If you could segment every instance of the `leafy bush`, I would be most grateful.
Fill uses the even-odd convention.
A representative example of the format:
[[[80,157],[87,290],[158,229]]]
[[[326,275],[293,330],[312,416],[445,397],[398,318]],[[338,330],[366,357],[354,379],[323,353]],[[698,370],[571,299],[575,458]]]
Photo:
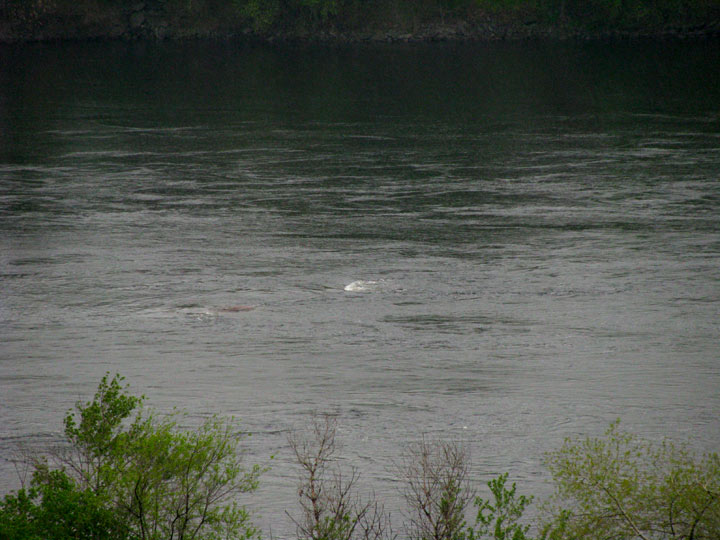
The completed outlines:
[[[106,375],[102,380],[92,402],[77,404],[75,413],[68,413],[65,419],[65,434],[67,445],[57,449],[47,458],[34,458],[32,464],[35,470],[30,490],[6,497],[0,512],[0,537],[4,537],[6,529],[19,536],[9,538],[68,538],[130,538],[142,540],[180,539],[251,538],[259,534],[250,522],[248,512],[237,503],[235,496],[255,490],[261,470],[258,466],[245,469],[238,448],[238,439],[230,422],[213,417],[194,430],[180,430],[172,418],[158,418],[151,414],[144,416],[141,409],[142,399],[125,393],[121,377],[115,376],[109,383]],[[99,531],[91,527],[93,523],[104,524]]]
[[[409,511],[408,537],[417,540],[531,540],[528,534],[530,525],[520,523],[525,510],[533,498],[516,494],[516,485],[506,488],[508,474],[503,474],[487,483],[493,499],[474,498],[473,504],[476,510],[474,525],[467,525],[466,516],[474,492],[469,475],[470,471],[469,454],[463,444],[452,442],[430,442],[423,440],[410,446],[406,453],[401,472],[405,485],[405,495]]]
[[[611,424],[604,438],[589,438],[579,441],[567,440],[562,448],[548,455],[548,464],[557,488],[557,493],[545,510],[549,513],[544,528],[545,535],[554,539],[595,539],[600,538],[684,540],[717,540],[720,536],[720,459],[717,454],[710,454],[699,459],[686,449],[667,442],[655,444],[621,431],[618,422]]]
[[[477,514],[474,528],[469,528],[466,536],[467,540],[479,540],[483,538],[491,538],[495,540],[531,540],[527,534],[531,526],[520,522],[527,506],[531,503],[533,498],[522,495],[516,495],[516,486],[514,482],[509,489],[505,487],[509,475],[505,473],[487,483],[494,500],[485,500],[480,497],[475,498],[475,505],[477,509]]]
[[[142,411],[143,398],[128,394],[120,376],[104,376],[92,401],[77,404],[64,420],[66,444],[44,456],[30,458],[33,473],[30,485],[0,500],[0,540],[85,540],[248,539],[260,536],[236,496],[255,490],[262,470],[257,466],[245,468],[240,457],[237,437],[230,422],[213,417],[194,430],[179,429],[173,417],[160,417]],[[668,442],[652,443],[620,430],[616,421],[602,437],[565,441],[563,447],[547,455],[547,463],[558,491],[544,506],[538,540],[717,540],[720,536],[720,458],[716,453],[698,457],[686,448]],[[533,498],[516,494],[516,484],[507,487],[507,473],[489,482],[491,498],[474,497],[468,451],[461,443],[429,442],[423,439],[408,446],[398,470],[407,504],[405,537],[414,540],[531,540],[529,525],[522,518]],[[299,515],[294,519],[298,540],[395,540],[389,516],[375,497],[361,498],[354,493],[359,473],[343,471],[337,461],[336,420],[327,417],[315,417],[308,429],[292,435],[288,441],[300,470]],[[467,522],[472,500],[476,513],[472,525]]]
[[[63,471],[40,468],[35,472],[29,489],[22,489],[16,494],[7,495],[0,505],[0,537],[6,540],[33,540],[62,539],[89,540],[116,540],[129,538],[129,530],[121,516],[109,506],[105,500],[90,489],[82,489]]]

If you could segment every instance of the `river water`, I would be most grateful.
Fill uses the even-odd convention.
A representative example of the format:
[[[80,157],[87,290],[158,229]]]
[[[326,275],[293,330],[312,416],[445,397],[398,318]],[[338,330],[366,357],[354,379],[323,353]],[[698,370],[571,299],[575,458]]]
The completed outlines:
[[[55,44],[0,48],[0,484],[4,493],[19,486],[9,453],[18,442],[42,446],[59,436],[63,414],[79,399],[89,399],[104,372],[120,372],[155,410],[185,409],[190,421],[215,413],[234,415],[248,432],[248,461],[273,465],[251,503],[265,531],[281,537],[293,531],[284,510],[292,509],[296,476],[286,443],[287,431],[304,423],[313,411],[338,415],[345,465],[354,465],[394,513],[400,508],[393,467],[406,443],[421,438],[465,441],[471,450],[478,483],[507,470],[522,492],[545,496],[553,490],[541,460],[566,437],[600,433],[618,416],[625,427],[651,439],[670,437],[702,451],[717,450],[720,437],[720,54],[717,42],[683,43],[304,46],[189,42],[172,44]],[[222,311],[239,304],[252,310]]]

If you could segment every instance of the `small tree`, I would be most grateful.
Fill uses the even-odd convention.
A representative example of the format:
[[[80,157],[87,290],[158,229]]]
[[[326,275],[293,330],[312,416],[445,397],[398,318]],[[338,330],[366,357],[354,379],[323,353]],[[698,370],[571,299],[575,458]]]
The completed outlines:
[[[547,462],[557,486],[557,493],[546,509],[544,535],[554,539],[588,539],[611,538],[651,540],[717,540],[720,536],[720,460],[717,454],[711,454],[698,459],[685,448],[665,442],[656,445],[619,430],[619,422],[614,422],[602,438],[589,438],[579,441],[566,440],[561,449],[548,455]]]
[[[508,474],[504,474],[487,483],[494,498],[485,500],[481,497],[474,498],[474,505],[477,510],[474,526],[468,525],[465,518],[474,495],[469,476],[470,463],[467,451],[462,444],[455,442],[429,442],[422,438],[420,442],[410,445],[406,451],[400,473],[405,481],[405,497],[408,507],[408,536],[413,540],[531,540],[528,536],[529,525],[519,523],[526,508],[533,498],[516,494],[516,485],[506,488]]]
[[[495,540],[530,540],[528,533],[530,526],[521,524],[520,521],[527,506],[531,503],[533,498],[522,495],[516,495],[516,486],[514,482],[509,489],[505,487],[509,474],[505,473],[487,483],[494,500],[485,500],[480,497],[476,498],[474,503],[477,509],[477,514],[474,528],[469,528],[467,532],[467,540],[479,540],[485,538],[491,538]]]
[[[127,446],[121,449],[121,458],[112,491],[119,508],[127,515],[141,539],[250,538],[259,532],[250,525],[248,512],[236,502],[236,495],[255,490],[261,469],[257,466],[245,471],[237,446],[238,442],[230,424],[213,417],[193,431],[177,431],[175,424],[167,420],[142,424],[147,428],[128,441]]]
[[[401,476],[405,483],[404,497],[407,503],[408,535],[413,540],[457,540],[464,537],[466,527],[465,513],[473,496],[469,482],[469,461],[466,449],[461,444],[452,442],[429,442],[424,439],[407,447],[400,469]]]
[[[373,498],[364,502],[353,492],[359,476],[355,469],[346,475],[336,464],[336,453],[339,449],[336,439],[337,424],[334,418],[326,415],[321,417],[314,416],[308,429],[291,435],[288,440],[301,471],[298,493],[301,515],[297,518],[290,517],[296,526],[298,538],[302,540],[394,540],[388,516],[379,502]]]
[[[257,465],[247,469],[243,465],[236,435],[230,422],[213,417],[194,430],[180,430],[172,417],[158,418],[151,414],[143,415],[140,408],[143,399],[126,394],[118,374],[109,383],[107,374],[101,381],[93,400],[84,404],[78,402],[75,413],[68,413],[65,419],[66,445],[54,451],[47,463],[42,459],[34,459],[33,491],[29,498],[42,494],[42,504],[47,506],[49,494],[63,494],[66,504],[71,494],[78,502],[75,512],[96,511],[98,503],[122,522],[129,538],[144,540],[238,539],[257,536],[258,532],[250,523],[248,512],[237,503],[236,496],[256,489],[261,469]],[[61,468],[53,472],[52,466]],[[73,538],[69,535],[56,538]]]
[[[80,540],[121,540],[130,538],[128,526],[117,512],[108,506],[106,501],[89,489],[82,489],[63,471],[41,468],[35,471],[29,489],[21,489],[15,494],[6,495],[0,506],[0,537],[4,540],[63,540],[67,539]]]
[[[55,449],[54,456],[62,466],[67,467],[83,488],[88,488],[96,492],[101,492],[109,487],[108,482],[112,483],[117,462],[122,456],[124,447],[129,439],[136,439],[142,431],[152,430],[150,423],[137,414],[129,430],[123,424],[135,410],[141,407],[144,397],[138,397],[126,394],[122,386],[123,377],[116,375],[109,383],[107,374],[102,378],[92,401],[86,403],[76,402],[78,419],[73,411],[68,412],[64,420],[64,431],[67,444]]]

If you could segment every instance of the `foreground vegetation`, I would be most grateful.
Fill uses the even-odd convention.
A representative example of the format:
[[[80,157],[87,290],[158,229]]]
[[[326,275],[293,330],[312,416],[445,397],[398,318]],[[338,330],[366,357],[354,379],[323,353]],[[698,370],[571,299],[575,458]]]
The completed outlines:
[[[401,38],[408,39],[493,39],[513,37],[588,35],[594,36],[610,33],[633,34],[697,33],[711,34],[720,32],[720,0],[140,0],[131,2],[127,0],[0,0],[0,41],[63,38],[122,37],[253,36],[259,38],[339,39],[344,40]]]
[[[172,416],[159,418],[142,410],[142,399],[126,393],[117,375],[109,383],[106,376],[102,380],[92,402],[77,405],[77,412],[66,415],[64,423],[65,444],[42,456],[26,455],[24,461],[33,469],[30,486],[6,497],[0,508],[0,539],[137,539],[250,538],[259,534],[250,522],[248,513],[237,501],[237,496],[255,490],[261,470],[260,466],[244,467],[238,447],[239,441],[229,420],[209,419],[195,430],[179,430]]]
[[[541,506],[533,537],[523,515],[533,498],[517,494],[515,484],[509,485],[507,473],[488,482],[490,498],[478,497],[470,473],[468,451],[462,444],[421,440],[408,446],[396,469],[406,504],[401,529],[396,531],[380,500],[373,496],[363,498],[356,493],[357,471],[340,468],[335,419],[327,416],[313,418],[308,427],[291,435],[288,442],[300,471],[297,511],[290,512],[299,540],[532,540],[610,539],[627,540],[714,540],[720,537],[720,459],[716,453],[699,457],[669,442],[653,444],[621,431],[617,422],[611,425],[604,437],[565,441],[564,446],[546,457],[557,493]],[[142,399],[128,394],[119,375],[110,380],[104,377],[92,401],[80,404],[64,420],[65,444],[41,456],[27,453],[21,461],[32,469],[30,484],[0,501],[0,540],[101,540],[248,539],[261,536],[240,500],[256,489],[263,468],[243,465],[239,445],[241,439],[230,420],[211,418],[195,429],[179,429],[173,417],[159,417],[142,409]]]

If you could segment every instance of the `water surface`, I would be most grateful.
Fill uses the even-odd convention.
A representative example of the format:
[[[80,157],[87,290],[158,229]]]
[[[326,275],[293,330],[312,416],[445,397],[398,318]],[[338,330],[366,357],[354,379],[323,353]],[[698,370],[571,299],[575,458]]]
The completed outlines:
[[[277,456],[253,504],[263,512],[259,522],[278,536],[292,530],[283,511],[293,503],[295,476],[285,442],[288,430],[303,423],[313,410],[338,415],[347,465],[360,467],[365,480],[396,512],[399,506],[392,465],[406,443],[421,436],[467,441],[479,482],[506,470],[524,492],[545,495],[551,490],[541,457],[568,436],[600,433],[618,416],[627,428],[652,438],[671,437],[705,452],[720,444],[720,306],[720,50],[715,43],[403,45],[338,48],[194,43],[45,45],[0,49],[0,479],[3,493],[18,486],[8,455],[17,441],[41,445],[57,438],[65,411],[79,399],[89,399],[104,372],[118,372],[158,410],[186,409],[193,420],[215,412],[234,416],[250,432],[248,460],[264,463]],[[252,306],[251,311],[222,311],[234,305]]]

